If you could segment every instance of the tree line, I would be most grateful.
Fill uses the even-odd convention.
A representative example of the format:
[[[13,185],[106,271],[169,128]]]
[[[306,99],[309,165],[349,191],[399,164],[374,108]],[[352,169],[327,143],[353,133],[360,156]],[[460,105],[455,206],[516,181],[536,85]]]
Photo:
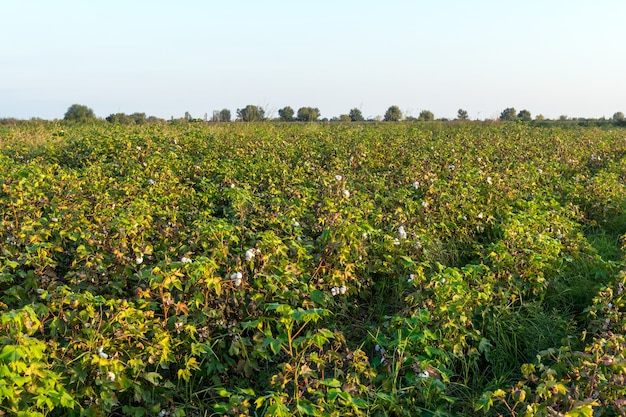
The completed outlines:
[[[395,105],[390,106],[382,116],[374,119],[366,119],[359,108],[353,108],[346,114],[342,114],[338,117],[320,119],[321,115],[320,110],[315,107],[301,107],[296,111],[289,106],[279,109],[277,118],[267,118],[264,107],[253,105],[249,105],[236,110],[236,121],[249,122],[257,122],[271,120],[286,122],[313,122],[317,121],[332,122],[350,122],[383,121],[387,122],[410,121],[426,122],[431,121],[450,121],[444,118],[436,119],[433,113],[428,110],[422,110],[418,117],[405,117],[399,107]],[[148,116],[144,113],[137,112],[129,115],[124,113],[116,113],[108,116],[104,119],[110,123],[125,124],[142,124],[162,122],[167,121],[153,116]],[[514,107],[508,107],[501,112],[498,120],[502,121],[537,122],[549,122],[540,114],[533,119],[530,111],[525,109],[518,112]],[[86,122],[98,119],[93,110],[85,105],[75,104],[69,107],[64,116],[65,121]],[[189,112],[185,112],[184,118],[178,119],[171,118],[170,122],[232,122],[231,111],[227,109],[215,111],[210,119],[206,113],[203,118],[193,118]],[[598,119],[570,118],[564,115],[559,117],[558,122],[597,123],[613,123],[619,125],[626,125],[624,112],[615,112],[611,119],[602,118]],[[459,108],[455,121],[469,121],[469,115],[467,111]]]

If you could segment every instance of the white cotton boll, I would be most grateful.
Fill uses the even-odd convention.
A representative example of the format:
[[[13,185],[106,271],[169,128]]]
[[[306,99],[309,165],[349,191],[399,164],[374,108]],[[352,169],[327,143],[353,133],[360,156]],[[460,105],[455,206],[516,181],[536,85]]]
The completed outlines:
[[[398,237],[403,240],[406,239],[407,239],[407,234],[405,229],[403,225],[400,225],[398,229]]]
[[[342,191],[342,195],[347,198],[350,197],[350,193],[349,190],[345,189]]]
[[[487,184],[492,185],[492,178],[488,176],[486,179]]]
[[[185,264],[190,263],[193,261],[189,258],[183,256],[181,259],[181,262]]]
[[[348,288],[344,285],[343,284],[340,288],[339,286],[339,292],[342,296],[343,295],[346,293],[347,289]]]
[[[114,382],[116,379],[116,375],[112,372],[109,371],[107,374],[107,380],[111,381],[109,382]]]
[[[419,379],[420,378],[428,378],[430,376],[428,371],[424,371],[418,374]]]
[[[153,185],[157,182],[153,179],[149,179],[148,182],[150,185]]]
[[[97,351],[98,356],[103,359],[107,359],[108,358],[108,354],[103,351],[103,347],[99,347]]]
[[[412,185],[414,189],[419,189],[420,183],[418,181],[414,181]]]
[[[143,263],[143,256],[137,256],[135,260],[137,265],[139,265]]]
[[[340,175],[338,174],[334,176],[336,177],[334,178],[338,181],[340,181],[344,178]]]
[[[242,274],[241,272],[236,272],[232,274],[231,274],[230,278],[234,280],[237,279],[241,279],[243,275]]]
[[[399,239],[395,238],[394,240],[394,244],[395,246],[399,246],[400,244],[400,243]]]
[[[255,258],[256,255],[254,249],[251,248],[246,251],[245,256],[246,261],[250,261]]]
[[[300,223],[297,221],[293,220],[293,223],[292,223],[294,227],[300,227]]]
[[[410,274],[409,278],[407,282],[409,283],[413,282],[415,278],[415,274]]]
[[[332,289],[331,287],[331,292],[332,296],[334,296],[338,295],[338,289],[337,287],[333,287]]]
[[[482,212],[477,215],[477,216],[479,219],[483,219],[484,217],[483,213]]]
[[[421,203],[421,205],[423,208],[427,208],[428,206],[428,202],[424,201]]]
[[[242,279],[240,278],[235,278],[233,282],[234,286],[238,287],[242,285]]]

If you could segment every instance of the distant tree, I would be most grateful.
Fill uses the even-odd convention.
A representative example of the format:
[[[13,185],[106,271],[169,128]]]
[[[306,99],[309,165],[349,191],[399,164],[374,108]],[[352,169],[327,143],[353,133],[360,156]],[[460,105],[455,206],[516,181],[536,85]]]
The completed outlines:
[[[157,118],[153,117],[148,118],[145,113],[141,112],[136,112],[129,115],[122,113],[117,113],[109,115],[105,118],[108,122],[113,123],[128,125],[137,125],[149,123],[154,123]]]
[[[459,109],[457,115],[457,120],[468,120],[469,116],[467,111],[462,109]]]
[[[513,121],[517,120],[517,114],[515,108],[507,108],[501,112],[499,119],[502,121]]]
[[[111,114],[105,118],[105,120],[111,123],[120,124],[130,124],[131,120],[129,116],[124,113],[114,113],[116,114]]]
[[[569,117],[566,115],[560,115],[559,118],[560,121],[565,121],[569,120]]]
[[[360,109],[356,108],[352,108],[354,109],[351,109],[348,116],[352,122],[360,122],[365,120]]]
[[[339,121],[344,122],[349,122],[353,121],[349,114],[341,114],[339,117]]]
[[[265,110],[261,107],[253,105],[248,105],[242,109],[237,109],[237,118],[245,122],[254,122],[261,121],[265,119]]]
[[[223,109],[218,112],[219,121],[222,122],[230,122],[231,120],[231,111],[228,109]]]
[[[155,116],[150,116],[146,119],[147,123],[151,124],[156,123],[160,123],[165,122],[165,120],[157,117]]]
[[[526,110],[522,110],[518,113],[517,117],[519,120],[527,122],[527,121],[531,121],[532,119],[530,111]]]
[[[402,113],[398,106],[394,105],[389,107],[384,116],[384,121],[389,121],[396,122],[401,120],[402,118]]]
[[[147,118],[145,113],[141,112],[134,112],[136,113],[132,113],[129,117],[134,123],[134,124],[141,125],[139,124],[144,124],[147,122]]]
[[[64,116],[64,120],[68,121],[83,122],[91,121],[97,119],[92,109],[84,105],[74,104],[69,107]]]
[[[625,119],[624,113],[622,112],[617,112],[612,116],[612,120],[615,122],[623,122]]]
[[[316,121],[319,117],[320,113],[318,108],[307,107],[303,107],[299,109],[298,108],[297,116],[297,120],[300,121],[307,122],[312,121]]]
[[[427,110],[422,110],[418,118],[418,121],[433,121],[434,119],[434,115],[431,111]]]
[[[294,120],[294,110],[289,106],[287,106],[283,108],[278,110],[279,118],[282,121],[286,122],[290,122]]]
[[[542,114],[538,114],[535,118],[535,122],[536,121],[540,122],[545,120],[545,118]]]

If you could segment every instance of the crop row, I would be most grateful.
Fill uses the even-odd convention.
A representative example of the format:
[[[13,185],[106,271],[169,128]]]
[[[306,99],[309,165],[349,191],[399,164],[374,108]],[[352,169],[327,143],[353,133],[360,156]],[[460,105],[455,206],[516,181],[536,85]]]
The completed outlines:
[[[0,411],[28,415],[235,415],[465,415],[475,413],[522,415],[626,413],[624,284],[621,236],[626,234],[626,133],[623,129],[545,128],[515,124],[401,125],[257,125],[124,127],[107,125],[34,124],[0,129],[0,244]]]

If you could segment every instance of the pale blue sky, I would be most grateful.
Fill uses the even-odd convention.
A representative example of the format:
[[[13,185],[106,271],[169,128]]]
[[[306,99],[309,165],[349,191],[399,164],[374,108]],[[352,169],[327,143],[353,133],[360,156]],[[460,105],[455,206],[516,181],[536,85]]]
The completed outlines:
[[[301,106],[319,107],[322,117],[331,118],[358,106],[366,117],[381,116],[390,105],[398,105],[405,113],[416,116],[426,108],[439,117],[454,118],[459,107],[468,111],[471,118],[497,117],[506,106],[556,119],[561,113],[573,117],[610,117],[617,111],[626,112],[626,0],[528,0],[524,1],[478,0],[382,1],[324,0],[304,2],[269,0],[200,1],[114,0],[101,1],[1,0],[0,9],[0,117],[59,119],[73,102],[90,106],[100,118],[116,112],[143,112],[165,118],[180,117],[188,110],[194,118],[226,107],[234,112],[248,104],[261,105],[275,117],[278,109],[288,105],[297,110]]]

